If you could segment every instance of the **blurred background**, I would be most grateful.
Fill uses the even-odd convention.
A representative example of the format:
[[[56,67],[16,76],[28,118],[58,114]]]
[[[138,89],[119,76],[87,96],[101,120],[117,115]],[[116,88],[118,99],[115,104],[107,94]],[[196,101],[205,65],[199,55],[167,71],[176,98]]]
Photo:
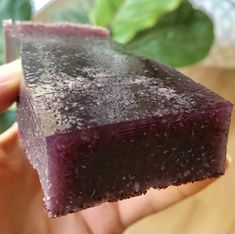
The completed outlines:
[[[15,20],[31,20],[48,22],[56,22],[63,21],[93,24],[106,27],[110,30],[114,40],[127,46],[132,53],[159,60],[174,67],[234,103],[235,103],[235,6],[235,0],[194,0],[190,1],[180,0],[147,0],[143,1],[117,0],[56,0],[52,1],[46,0],[0,0],[0,20],[11,18]],[[226,174],[210,187],[195,196],[176,205],[166,210],[146,218],[129,228],[124,234],[235,234],[235,207],[234,203],[235,191],[235,163],[233,162]],[[0,132],[4,131],[15,119],[15,107],[14,105],[5,113],[0,115]],[[228,152],[232,158],[235,154],[235,117],[233,113],[228,146]],[[0,46],[1,63],[3,63],[3,47]]]

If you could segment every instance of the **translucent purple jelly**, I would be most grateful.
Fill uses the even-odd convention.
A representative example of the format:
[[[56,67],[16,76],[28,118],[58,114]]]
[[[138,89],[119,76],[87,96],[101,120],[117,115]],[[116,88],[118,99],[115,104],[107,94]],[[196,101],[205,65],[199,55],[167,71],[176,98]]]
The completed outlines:
[[[171,68],[152,60],[130,56],[122,46],[112,42],[105,30],[87,26],[27,24],[18,23],[15,27],[8,23],[4,26],[9,43],[20,40],[22,62],[24,74],[18,106],[18,120],[22,141],[30,161],[39,174],[45,197],[45,204],[49,215],[54,217],[74,212],[97,205],[105,201],[115,201],[145,193],[150,188],[165,188],[170,185],[177,185],[219,176],[224,173],[227,140],[232,104],[216,94]]]

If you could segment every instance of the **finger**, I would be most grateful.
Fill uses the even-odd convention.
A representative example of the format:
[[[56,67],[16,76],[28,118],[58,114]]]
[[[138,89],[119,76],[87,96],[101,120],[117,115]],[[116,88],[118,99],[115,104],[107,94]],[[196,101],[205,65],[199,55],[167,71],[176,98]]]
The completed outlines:
[[[0,69],[0,112],[4,112],[16,99],[18,95],[19,89],[19,83],[21,75],[21,64],[20,60],[16,60],[12,62],[1,66]]]
[[[154,189],[150,189],[147,194],[118,202],[121,221],[126,228],[135,222],[147,216],[164,209],[190,196],[195,194],[205,188],[217,179],[208,179],[206,180],[179,186],[171,186],[166,189],[158,190]],[[231,162],[231,158],[228,156],[226,163],[226,170]]]
[[[225,169],[226,171],[231,164],[232,162],[232,159],[229,154],[227,154],[225,164]]]
[[[15,144],[18,139],[18,126],[16,122],[15,124],[13,124],[10,128],[0,135],[0,149],[4,151],[5,152],[7,152],[9,148],[10,148]]]

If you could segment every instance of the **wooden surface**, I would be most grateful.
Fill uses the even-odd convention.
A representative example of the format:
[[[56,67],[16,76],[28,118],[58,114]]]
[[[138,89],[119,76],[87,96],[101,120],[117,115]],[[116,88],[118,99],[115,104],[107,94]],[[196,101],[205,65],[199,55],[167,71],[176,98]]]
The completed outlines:
[[[235,234],[235,151],[235,110],[232,117],[232,123],[229,136],[228,152],[233,159],[233,161],[225,176],[221,177],[217,182],[198,194],[168,209],[159,213],[146,218],[129,228],[125,234]],[[184,69],[183,72],[207,87],[215,91],[235,104],[235,70],[226,70],[202,67],[198,65],[188,69]]]

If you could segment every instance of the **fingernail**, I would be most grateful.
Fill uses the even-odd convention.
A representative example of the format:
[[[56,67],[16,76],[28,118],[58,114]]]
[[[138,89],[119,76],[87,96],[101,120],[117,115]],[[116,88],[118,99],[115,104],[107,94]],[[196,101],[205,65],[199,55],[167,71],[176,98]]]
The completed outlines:
[[[0,84],[2,84],[10,81],[11,80],[11,76],[10,73],[12,68],[10,68],[8,64],[4,64],[6,65],[2,65],[0,68]]]
[[[10,63],[6,64],[0,66],[0,84],[5,84],[9,82],[10,82],[16,78],[18,78],[19,77],[15,76],[15,72],[16,74],[20,68],[21,68],[20,63],[21,65],[20,60],[16,60]]]

